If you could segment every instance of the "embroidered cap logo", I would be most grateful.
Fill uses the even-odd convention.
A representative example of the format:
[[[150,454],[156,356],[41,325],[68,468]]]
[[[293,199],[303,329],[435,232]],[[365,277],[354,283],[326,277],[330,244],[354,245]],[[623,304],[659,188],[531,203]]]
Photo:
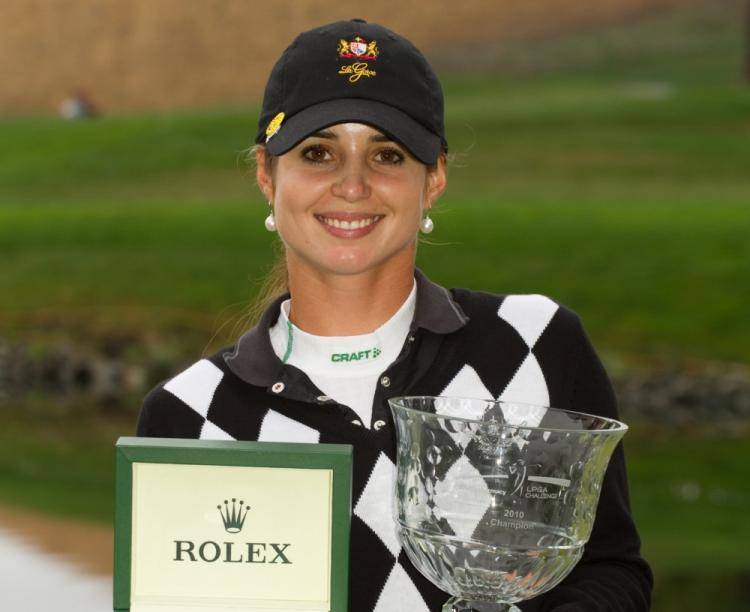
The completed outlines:
[[[379,51],[376,40],[373,40],[368,43],[362,38],[358,36],[351,41],[340,39],[338,48],[339,56],[345,59],[354,58],[372,60],[378,59]]]
[[[341,59],[372,60],[377,60],[379,53],[376,39],[368,42],[359,35],[352,40],[348,41],[344,39],[340,39],[338,45],[338,54]],[[368,62],[362,61],[357,61],[347,65],[341,65],[337,74],[349,75],[348,82],[355,83],[363,77],[373,77],[377,75],[376,71],[369,68]]]

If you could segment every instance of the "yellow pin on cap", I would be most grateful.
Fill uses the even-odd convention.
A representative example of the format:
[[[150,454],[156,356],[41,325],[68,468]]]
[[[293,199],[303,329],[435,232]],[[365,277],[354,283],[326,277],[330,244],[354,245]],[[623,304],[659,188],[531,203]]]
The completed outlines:
[[[285,112],[279,112],[269,123],[267,128],[265,132],[266,136],[266,143],[278,132],[285,117]]]

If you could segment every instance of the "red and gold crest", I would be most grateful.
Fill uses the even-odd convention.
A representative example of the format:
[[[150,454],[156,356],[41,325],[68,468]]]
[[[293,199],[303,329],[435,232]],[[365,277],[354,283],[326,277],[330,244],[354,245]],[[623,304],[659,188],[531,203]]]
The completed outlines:
[[[344,39],[340,39],[338,46],[339,58],[351,59],[374,60],[379,56],[379,51],[375,40],[368,42],[359,35],[352,40],[348,41]]]

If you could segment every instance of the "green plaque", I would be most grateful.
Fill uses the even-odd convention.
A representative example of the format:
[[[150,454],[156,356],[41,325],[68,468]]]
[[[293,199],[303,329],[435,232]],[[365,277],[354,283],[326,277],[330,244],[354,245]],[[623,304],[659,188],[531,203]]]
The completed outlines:
[[[251,612],[346,612],[351,498],[352,449],[350,445],[131,438],[119,439],[116,446],[116,478],[114,610],[137,612]]]

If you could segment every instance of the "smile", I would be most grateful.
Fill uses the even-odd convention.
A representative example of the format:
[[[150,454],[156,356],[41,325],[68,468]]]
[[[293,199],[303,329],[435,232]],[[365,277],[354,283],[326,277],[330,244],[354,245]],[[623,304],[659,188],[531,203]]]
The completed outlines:
[[[371,226],[383,218],[382,215],[377,215],[355,219],[341,219],[332,217],[328,217],[320,215],[316,215],[316,218],[326,225],[335,229],[350,230],[359,230]]]

